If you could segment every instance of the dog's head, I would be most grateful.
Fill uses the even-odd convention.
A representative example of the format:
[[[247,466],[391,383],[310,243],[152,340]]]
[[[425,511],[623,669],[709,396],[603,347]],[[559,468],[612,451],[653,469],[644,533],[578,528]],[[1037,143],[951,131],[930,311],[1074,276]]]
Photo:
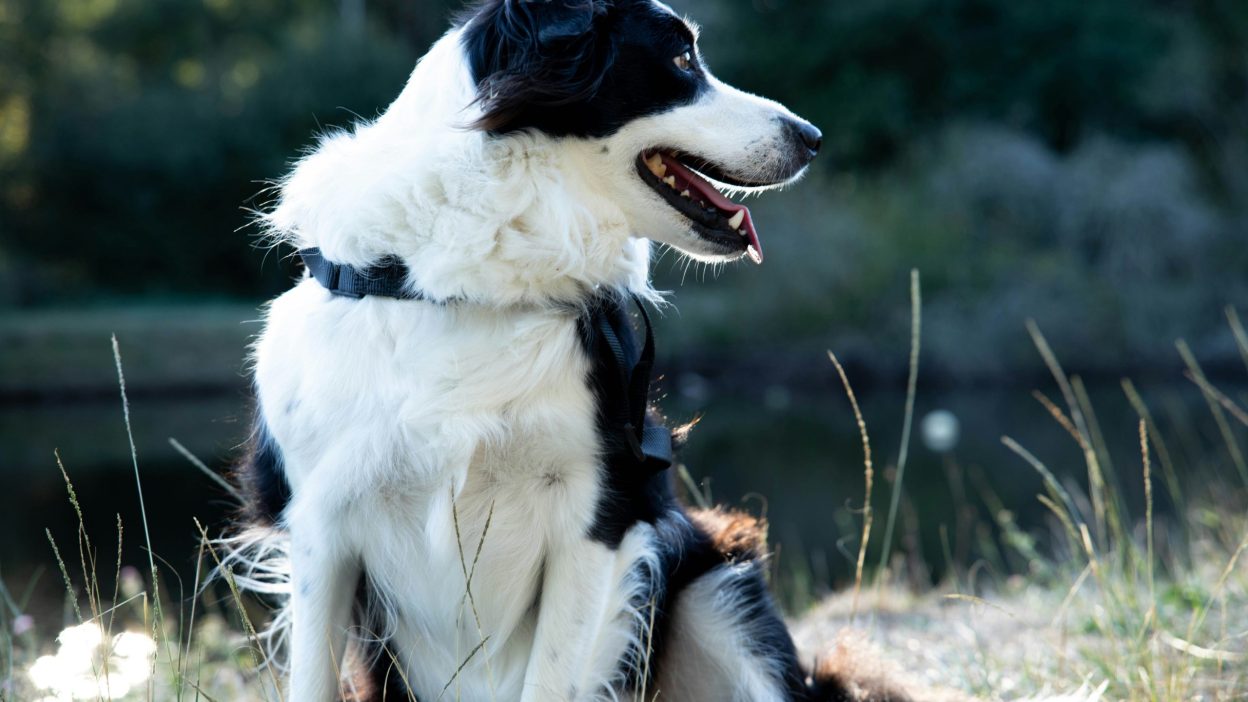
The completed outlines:
[[[461,39],[477,89],[481,113],[474,125],[498,137],[525,131],[588,142],[582,157],[593,165],[585,171],[595,191],[615,199],[635,234],[671,245],[700,260],[721,261],[748,256],[761,263],[761,245],[748,209],[720,192],[749,192],[778,186],[799,178],[820,148],[821,132],[778,103],[742,92],[715,79],[697,47],[697,29],[657,0],[494,0],[485,4],[466,22]]]
[[[771,188],[799,178],[819,148],[820,132],[779,104],[741,92],[714,79],[698,51],[695,29],[656,0],[487,0],[422,57],[401,95],[378,119],[326,137],[282,185],[280,205],[264,218],[274,236],[300,246],[318,246],[330,260],[363,266],[389,255],[402,259],[411,271],[410,285],[431,298],[465,298],[495,303],[580,299],[587,290],[608,286],[654,297],[648,279],[649,239],[666,243],[702,261],[761,260],[761,246],[747,208],[721,194]]]

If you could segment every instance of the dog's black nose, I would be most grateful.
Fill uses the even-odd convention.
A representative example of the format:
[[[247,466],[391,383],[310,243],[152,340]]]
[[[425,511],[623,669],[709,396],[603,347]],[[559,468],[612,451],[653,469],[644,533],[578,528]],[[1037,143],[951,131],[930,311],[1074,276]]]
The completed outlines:
[[[801,139],[807,148],[811,151],[811,155],[817,154],[821,147],[822,143],[822,134],[820,130],[813,125],[804,121],[797,122],[796,128]]]
[[[822,134],[820,130],[810,123],[800,118],[784,118],[784,123],[787,128],[797,162],[804,166],[812,161],[822,146]]]

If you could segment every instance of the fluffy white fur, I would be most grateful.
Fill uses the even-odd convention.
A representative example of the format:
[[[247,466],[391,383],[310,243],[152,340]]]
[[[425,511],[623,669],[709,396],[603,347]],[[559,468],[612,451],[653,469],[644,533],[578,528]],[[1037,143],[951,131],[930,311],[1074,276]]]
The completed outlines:
[[[588,367],[576,334],[576,301],[597,288],[629,291],[654,300],[647,269],[650,238],[710,258],[686,221],[643,184],[634,171],[637,153],[660,145],[702,154],[744,173],[782,160],[783,107],[717,83],[698,102],[635,121],[605,139],[555,139],[525,132],[497,139],[466,127],[476,117],[473,85],[454,31],[422,59],[401,95],[378,120],[326,137],[287,179],[267,223],[274,238],[301,247],[316,246],[332,261],[364,266],[392,254],[407,263],[412,288],[446,303],[337,298],[308,278],[272,303],[254,352],[260,413],[282,451],[293,498],[281,519],[289,543],[277,532],[239,540],[235,564],[252,566],[252,586],[289,595],[286,616],[291,700],[325,702],[337,695],[355,584],[365,571],[383,600],[385,631],[364,634],[391,637],[407,680],[421,700],[434,700],[449,682],[456,700],[534,700],[609,699],[618,694],[622,658],[638,636],[646,637],[647,614],[629,605],[642,585],[637,564],[653,557],[648,525],[635,526],[617,551],[586,538],[600,492],[594,398],[583,381]],[[764,669],[746,683],[753,700],[766,700],[770,673]],[[710,597],[716,585],[708,582],[685,598]]]

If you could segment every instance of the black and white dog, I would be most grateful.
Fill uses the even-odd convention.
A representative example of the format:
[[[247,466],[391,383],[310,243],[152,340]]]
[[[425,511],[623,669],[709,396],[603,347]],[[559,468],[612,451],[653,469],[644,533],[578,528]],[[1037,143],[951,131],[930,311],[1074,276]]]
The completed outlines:
[[[774,102],[741,92],[714,79],[698,53],[696,28],[656,0],[488,0],[430,49],[395,102],[378,119],[324,138],[284,181],[278,204],[265,218],[272,236],[301,250],[311,274],[271,303],[254,353],[259,415],[254,450],[240,477],[250,494],[249,528],[227,540],[240,583],[285,597],[276,624],[292,702],[327,702],[334,699],[601,700],[748,701],[842,699],[843,688],[804,673],[785,626],[765,590],[762,542],[751,519],[721,511],[691,512],[675,501],[667,464],[667,434],[645,410],[651,346],[635,344],[627,312],[631,300],[658,302],[647,273],[652,240],[708,263],[763,256],[749,210],[720,193],[762,190],[797,180],[820,148],[820,131]]]

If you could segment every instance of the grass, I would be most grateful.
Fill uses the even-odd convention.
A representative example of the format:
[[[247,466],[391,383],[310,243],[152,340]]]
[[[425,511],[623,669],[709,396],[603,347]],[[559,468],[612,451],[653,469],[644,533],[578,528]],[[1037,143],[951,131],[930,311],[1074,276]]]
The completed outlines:
[[[1138,455],[1110,456],[1095,412],[1079,378],[1068,376],[1037,326],[1028,327],[1058,389],[1061,403],[1037,392],[1037,400],[1080,448],[1087,480],[1062,479],[1044,463],[1044,447],[1025,447],[1005,436],[1002,441],[1043,478],[1044,492],[1037,497],[1053,515],[1047,532],[1030,534],[1017,527],[1011,511],[970,468],[950,473],[970,478],[955,494],[979,496],[992,518],[972,526],[978,544],[975,557],[962,564],[947,556],[948,577],[935,588],[915,589],[904,559],[888,557],[901,500],[906,437],[900,449],[879,565],[867,573],[867,547],[877,528],[869,512],[862,513],[853,587],[825,598],[793,621],[794,636],[807,656],[845,644],[879,651],[880,659],[935,697],[1009,699],[1048,692],[1097,691],[1113,701],[1248,699],[1248,483],[1238,439],[1248,418],[1239,402],[1216,389],[1183,343],[1178,344],[1190,378],[1208,400],[1211,426],[1226,458],[1208,466],[1186,465],[1158,431],[1152,412],[1129,380],[1122,387],[1138,415]],[[75,624],[54,643],[25,616],[40,582],[11,593],[0,580],[0,701],[75,699],[37,690],[32,673],[52,671],[82,682],[77,699],[234,701],[283,699],[275,670],[258,665],[264,656],[258,625],[265,611],[239,592],[229,573],[205,588],[203,576],[221,561],[202,526],[195,582],[181,584],[149,548],[143,572],[112,558],[88,535],[69,473],[62,465],[67,494],[81,525],[71,548],[49,536],[51,556],[64,587],[67,617]],[[917,274],[911,283],[914,321],[905,423],[910,426],[918,363],[919,296]],[[865,452],[864,475],[868,499],[875,479],[866,426],[856,412]],[[471,582],[482,544],[459,545],[466,582]],[[1143,501],[1132,505],[1123,484],[1128,472],[1139,474],[1144,486]],[[1227,317],[1248,367],[1248,339],[1233,309]],[[114,351],[126,425],[130,428],[120,350]],[[461,615],[477,618],[471,588],[466,589]],[[489,651],[484,634],[463,664]],[[117,554],[129,528],[117,519]],[[132,445],[136,485],[142,498],[140,466]],[[856,404],[846,372],[836,364],[852,404]],[[697,498],[701,496],[686,472],[680,472]],[[1155,506],[1163,499],[1175,509],[1162,511]],[[116,584],[108,592],[101,571]]]
[[[981,525],[981,557],[966,566],[950,562],[950,576],[937,588],[918,593],[901,585],[905,580],[881,565],[876,588],[865,603],[874,615],[866,626],[857,627],[862,577],[849,592],[829,597],[796,623],[795,636],[805,651],[830,650],[847,631],[874,644],[899,671],[918,671],[919,684],[947,688],[988,699],[1082,688],[1116,700],[1248,700],[1248,476],[1232,419],[1248,428],[1248,413],[1208,381],[1184,341],[1176,345],[1189,369],[1186,376],[1202,390],[1228,460],[1222,467],[1189,466],[1184,480],[1145,403],[1128,379],[1122,385],[1138,417],[1139,452],[1132,462],[1113,463],[1081,379],[1067,375],[1037,325],[1029,322],[1028,329],[1061,394],[1064,408],[1038,392],[1037,399],[1080,447],[1086,473],[1086,490],[1073,480],[1061,481],[1041,459],[1007,436],[1001,441],[1042,476],[1046,493],[1036,496],[1052,513],[1052,529],[1042,540],[1017,528],[1008,509],[981,483],[982,498],[994,515],[995,525]],[[1143,504],[1130,509],[1118,470],[1139,470],[1144,488]],[[1226,311],[1247,366],[1248,340],[1233,309]],[[1159,492],[1166,492],[1176,512],[1160,520],[1155,506]],[[1154,478],[1154,454],[1162,456],[1162,481]],[[869,491],[873,467],[868,458],[864,467]],[[859,564],[871,532],[864,527]],[[893,497],[901,490],[899,469]]]
[[[896,668],[909,672],[920,684],[950,688],[988,699],[1012,699],[1017,696],[1075,689],[1086,683],[1093,687],[1105,686],[1105,700],[1241,700],[1248,692],[1245,676],[1245,635],[1248,631],[1248,577],[1244,572],[1243,542],[1235,543],[1227,535],[1248,530],[1248,519],[1222,515],[1186,540],[1190,554],[1159,565],[1156,581],[1128,566],[1123,553],[1084,550],[1085,557],[1034,563],[1042,572],[1026,576],[999,574],[990,566],[970,569],[931,591],[917,592],[894,584],[865,595],[864,603],[874,614],[873,622],[860,630]],[[845,593],[830,596],[795,623],[794,634],[803,650],[828,650],[854,623],[853,606]],[[1209,513],[1188,515],[1194,523],[1211,522]]]

